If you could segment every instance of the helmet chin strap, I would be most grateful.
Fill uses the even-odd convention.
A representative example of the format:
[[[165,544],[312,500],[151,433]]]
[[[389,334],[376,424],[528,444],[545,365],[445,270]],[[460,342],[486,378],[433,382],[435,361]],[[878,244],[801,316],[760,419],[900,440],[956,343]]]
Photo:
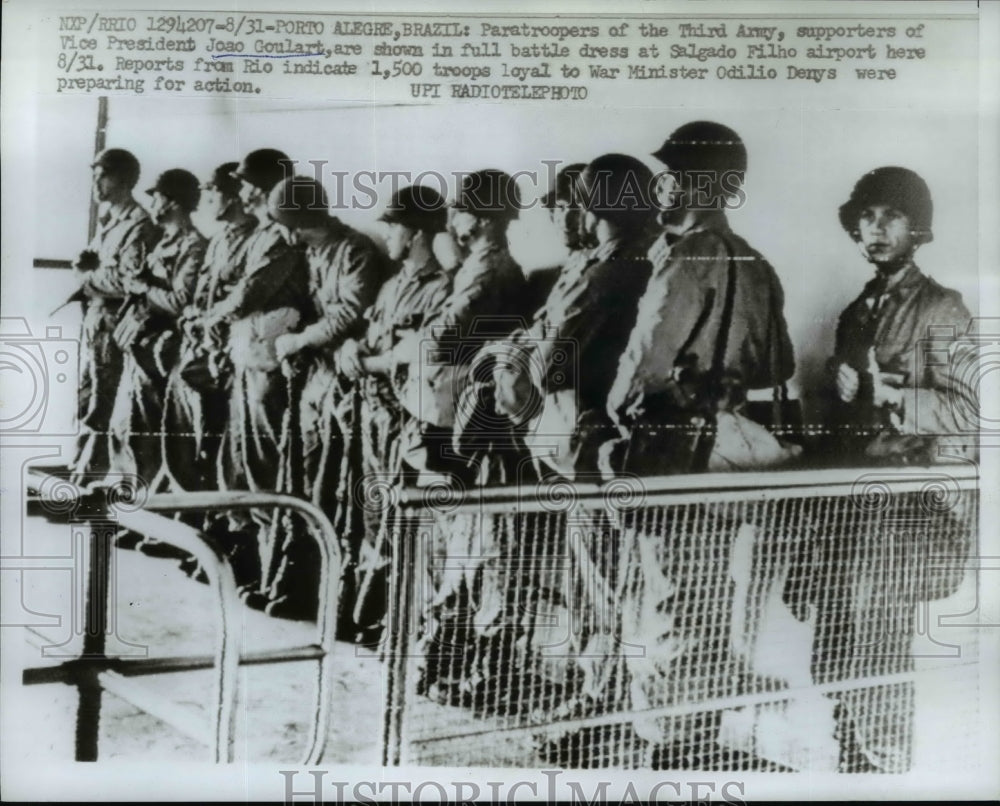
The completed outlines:
[[[227,195],[227,200],[220,208],[216,217],[216,220],[225,220],[230,215],[234,208],[234,205],[239,205],[242,209],[242,204],[239,199]]]
[[[877,262],[875,264],[877,273],[888,276],[893,276],[911,264],[912,260],[912,252],[891,261]]]

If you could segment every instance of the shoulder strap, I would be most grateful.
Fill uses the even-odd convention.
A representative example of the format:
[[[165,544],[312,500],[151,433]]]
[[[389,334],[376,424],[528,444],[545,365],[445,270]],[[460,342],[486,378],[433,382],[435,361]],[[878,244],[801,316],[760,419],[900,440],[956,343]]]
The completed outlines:
[[[726,288],[724,300],[720,327],[716,342],[712,365],[712,376],[717,381],[721,380],[724,370],[725,351],[728,345],[729,334],[731,327],[735,293],[736,273],[736,262],[729,242],[723,238],[728,260]]]
[[[787,388],[784,382],[778,382],[777,375],[780,369],[781,347],[779,343],[779,336],[775,328],[776,303],[773,284],[769,290],[768,331],[767,337],[769,341],[769,357],[772,385],[772,426],[779,427],[786,425],[783,421],[783,404],[787,399]]]

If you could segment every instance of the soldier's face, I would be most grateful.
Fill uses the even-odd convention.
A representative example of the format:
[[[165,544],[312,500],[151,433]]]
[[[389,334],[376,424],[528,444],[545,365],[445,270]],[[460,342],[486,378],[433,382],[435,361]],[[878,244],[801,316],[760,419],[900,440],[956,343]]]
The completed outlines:
[[[214,220],[220,220],[224,215],[226,206],[223,195],[214,185],[203,186],[200,201],[200,209],[202,210]]]
[[[475,216],[468,212],[463,210],[454,210],[452,214],[449,226],[456,243],[462,250],[467,250],[477,235],[480,227],[479,221]]]
[[[683,208],[684,194],[677,174],[666,169],[657,176],[655,189],[657,204],[661,211],[663,216],[667,219],[674,215],[683,215]]]
[[[410,243],[413,236],[413,231],[409,228],[397,222],[388,222],[385,226],[385,238],[388,255],[391,260],[398,261],[404,260],[407,256],[409,252]]]
[[[557,201],[555,205],[550,212],[550,217],[560,232],[565,246],[572,250],[581,248],[581,211],[577,208],[564,201]]]
[[[159,192],[154,192],[151,197],[150,212],[153,222],[157,224],[162,224],[168,218],[170,213],[174,208],[174,204],[165,196]]]
[[[93,168],[92,178],[93,182],[93,197],[98,202],[103,202],[108,201],[113,198],[118,187],[118,183],[114,176],[108,173],[103,166],[98,165]]]
[[[593,245],[597,245],[599,241],[597,234],[599,219],[592,211],[588,210],[582,212],[580,220],[581,224],[579,231],[579,236],[582,243]]]
[[[891,266],[903,263],[910,257],[918,244],[916,237],[912,231],[912,225],[907,215],[899,210],[887,205],[870,205],[860,211],[857,233],[858,242],[864,256],[871,262],[877,265]]]
[[[263,195],[259,188],[252,184],[242,179],[239,191],[239,199],[245,211],[249,214],[254,214],[257,210]]]

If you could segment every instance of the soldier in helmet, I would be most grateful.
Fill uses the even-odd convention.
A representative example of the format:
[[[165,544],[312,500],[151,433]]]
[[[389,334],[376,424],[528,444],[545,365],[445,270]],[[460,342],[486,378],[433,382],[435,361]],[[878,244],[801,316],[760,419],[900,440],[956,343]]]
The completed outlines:
[[[240,183],[231,174],[238,166],[238,162],[227,162],[217,167],[201,188],[201,206],[206,214],[221,225],[209,241],[191,300],[181,313],[179,358],[169,375],[164,401],[163,444],[164,469],[171,489],[189,491],[218,489],[217,468],[219,448],[227,426],[228,395],[233,372],[228,352],[228,332],[223,322],[205,326],[211,308],[227,298],[242,274],[248,242],[257,225],[257,220],[246,212],[239,198]],[[247,546],[240,546],[243,555],[230,557],[239,582],[244,582]],[[212,532],[225,532],[225,521],[209,515],[202,526]],[[182,568],[192,575],[198,575],[200,569],[194,557],[182,560]],[[252,556],[248,567],[256,566]]]
[[[566,421],[567,444],[555,454],[540,457],[556,472],[567,477],[598,472],[597,451],[611,425],[606,413],[607,396],[625,343],[636,321],[636,304],[649,279],[650,267],[642,251],[642,234],[655,210],[650,195],[652,172],[636,158],[620,154],[605,154],[588,164],[574,182],[574,197],[580,207],[581,238],[596,245],[584,257],[566,265],[533,326],[541,372],[541,391],[546,397],[546,408],[566,410],[563,404],[572,400],[575,407],[575,422]],[[574,350],[569,363],[561,357],[564,350],[556,349],[560,341]],[[543,442],[551,437],[551,433],[540,437]]]
[[[667,167],[658,176],[657,194],[664,231],[648,252],[655,269],[639,307],[638,323],[629,340],[608,399],[608,410],[626,433],[636,437],[652,427],[667,424],[683,404],[675,395],[678,380],[702,379],[700,405],[709,409],[722,404],[744,412],[747,402],[783,396],[784,384],[794,374],[794,356],[783,311],[784,293],[776,272],[762,256],[729,228],[724,209],[740,197],[747,164],[746,149],[736,132],[716,122],[699,121],[679,127],[654,155]],[[630,468],[632,472],[656,474],[699,471],[707,468],[709,458],[697,450],[689,463],[683,446],[671,445],[669,449],[648,451],[653,463]]]
[[[581,257],[588,248],[596,244],[585,244],[586,237],[581,227],[579,206],[573,199],[572,188],[575,178],[585,167],[585,163],[575,163],[564,166],[556,173],[551,188],[541,199],[542,207],[547,210],[551,221],[568,253],[567,259],[563,265]],[[561,265],[533,270],[527,278],[527,298],[526,313],[530,317],[543,306],[560,273]]]
[[[247,154],[232,175],[240,182],[239,198],[247,214],[259,223],[247,242],[242,274],[227,297],[214,305],[205,318],[207,328],[222,323],[229,330],[229,355],[234,371],[229,397],[228,425],[219,456],[219,484],[221,489],[273,491],[280,486],[281,454],[280,446],[284,417],[292,406],[289,385],[274,347],[278,336],[298,330],[303,318],[313,312],[308,297],[308,276],[302,253],[290,243],[285,228],[269,216],[268,193],[290,173],[291,162],[285,154],[274,149],[260,149]],[[233,544],[256,537],[261,567],[245,574],[258,578],[244,580],[243,593],[249,605],[264,609],[273,599],[271,586],[278,569],[274,561],[281,559],[271,551],[279,525],[269,513],[255,511],[250,522],[235,514],[230,515]]]
[[[606,409],[607,396],[623,349],[636,321],[637,304],[652,271],[645,257],[645,232],[655,210],[651,196],[653,176],[648,167],[631,156],[613,153],[594,158],[574,177],[570,202],[579,217],[579,239],[594,246],[568,261],[529,330],[535,384],[544,401],[541,416],[526,440],[548,475],[590,482],[598,478],[598,447],[614,433]],[[547,606],[572,611],[574,631],[567,634],[563,661],[538,664],[544,678],[556,685],[563,698],[559,710],[565,717],[594,714],[612,692],[615,663],[615,625],[606,620],[616,609],[614,589],[619,538],[606,517],[595,514],[582,531],[578,525],[544,544],[535,540],[534,552],[549,554],[549,562],[532,563],[537,568],[551,567],[552,556],[572,557],[571,586],[562,579],[538,580],[527,584],[553,598]],[[501,408],[515,422],[522,417],[516,393],[502,392],[515,378],[500,365],[494,373]],[[582,742],[589,747],[597,736],[565,735],[540,750],[556,761],[571,761],[560,754],[560,748]]]
[[[784,317],[782,285],[770,264],[728,225],[725,210],[738,196],[747,166],[746,149],[736,132],[716,122],[697,121],[677,128],[655,155],[667,168],[658,178],[657,192],[664,234],[650,253],[654,268],[608,397],[608,409],[625,438],[605,444],[601,459],[605,470],[620,471],[619,458],[626,457],[625,471],[642,475],[705,471],[711,455],[727,446],[720,437],[700,440],[697,420],[724,410],[734,419],[757,390],[767,395],[791,377],[795,363]],[[721,528],[706,536],[684,520],[668,521],[665,528],[638,527],[623,543],[629,548],[611,579],[628,580],[620,603],[622,646],[643,645],[642,656],[628,652],[624,658],[632,705],[640,711],[681,704],[697,697],[731,696],[739,693],[738,659],[728,650],[726,615],[731,609],[729,572],[717,559],[729,552],[734,533]],[[701,769],[720,760],[717,740],[722,711],[670,717],[637,717],[632,724],[638,735],[649,742],[647,763],[655,767]],[[778,442],[762,425],[759,430],[767,444]],[[627,453],[615,454],[616,446],[627,447]]]
[[[962,438],[962,410],[976,410],[975,391],[954,367],[965,365],[970,314],[958,292],[944,287],[920,271],[913,259],[918,248],[932,239],[932,199],[925,180],[908,168],[889,166],[870,171],[858,180],[848,200],[839,208],[839,221],[876,273],[839,317],[830,381],[837,425],[830,451],[849,466],[949,463],[975,459],[975,441]],[[949,579],[947,568],[961,569],[973,540],[959,499],[928,529],[885,529],[879,541],[859,541],[854,534],[820,536],[790,576],[784,600],[803,621],[815,610],[812,673],[816,684],[912,672],[912,647],[919,602],[954,594],[962,575]],[[911,682],[834,692],[835,735],[839,743],[839,770],[845,772],[906,772],[912,763],[914,692]]]
[[[418,185],[403,188],[394,193],[379,220],[383,223],[388,256],[400,268],[383,286],[368,314],[368,327],[363,337],[345,340],[337,358],[342,371],[355,382],[360,399],[359,450],[353,460],[359,462],[363,495],[383,485],[401,485],[405,472],[400,449],[400,434],[411,415],[400,406],[398,394],[400,380],[393,353],[403,333],[414,331],[440,310],[451,289],[451,276],[442,268],[433,251],[434,238],[445,230],[447,210],[443,197],[431,187]],[[368,501],[363,508],[363,543],[351,546],[351,561],[357,563],[355,578],[357,594],[353,615],[358,641],[366,645],[376,642],[382,630],[385,611],[388,510]]]
[[[539,363],[537,355],[546,336],[555,337],[556,325],[546,312],[549,301],[565,300],[568,287],[579,282],[581,272],[597,242],[582,226],[583,211],[572,186],[586,167],[583,162],[564,167],[558,172],[552,187],[542,200],[568,251],[567,260],[554,270],[556,275],[544,283],[534,282],[535,272],[528,282],[529,307],[523,308],[527,325],[514,330],[508,338],[490,343],[477,355],[472,380],[463,390],[460,407],[461,421],[456,423],[453,437],[456,451],[474,468],[474,480],[477,485],[513,484],[529,480],[516,475],[523,470],[536,477],[536,469],[527,471],[527,447],[524,442],[526,424],[537,411],[542,391],[535,384],[541,380],[530,372],[531,365]],[[562,322],[562,313],[556,313],[555,318]],[[543,289],[544,293],[539,300],[536,293]]]
[[[198,204],[200,192],[198,179],[185,169],[175,168],[162,173],[147,191],[151,198],[151,215],[163,234],[147,257],[145,270],[141,274],[126,276],[123,285],[129,296],[115,331],[116,340],[125,355],[124,370],[111,418],[112,465],[123,472],[136,474],[152,488],[159,479],[162,468],[162,433],[163,401],[168,375],[180,355],[180,316],[190,300],[204,258],[206,241],[191,222],[191,214]]]
[[[523,325],[524,274],[508,252],[507,228],[519,215],[522,200],[514,178],[501,170],[487,169],[464,175],[451,208],[450,232],[463,257],[450,292],[440,309],[394,349],[395,356],[407,375],[400,394],[401,405],[412,415],[404,424],[400,440],[403,464],[424,478],[462,486],[475,482],[475,469],[454,451],[452,436],[457,404],[468,382],[474,359],[484,345]],[[475,652],[478,641],[468,631],[468,614],[459,600],[468,593],[462,576],[473,576],[483,561],[473,559],[466,574],[448,572],[432,581],[433,619],[425,631],[428,664],[420,685],[443,701],[458,702],[481,696],[478,673],[470,675],[469,664],[452,665],[452,657],[441,659],[441,647],[457,647],[460,653]],[[449,545],[434,548],[439,556],[451,558],[469,557],[472,534],[465,521],[443,525],[437,532]],[[496,632],[497,624],[484,626],[486,632]],[[456,624],[450,615],[459,613]]]
[[[290,446],[301,442],[301,459],[286,471],[301,476],[300,492],[329,515],[343,541],[348,542],[353,506],[353,477],[346,459],[350,438],[356,428],[354,398],[349,380],[336,369],[335,354],[346,339],[359,337],[364,331],[364,312],[371,306],[383,278],[383,260],[373,241],[329,214],[327,196],[321,183],[314,179],[294,176],[279,183],[270,193],[268,206],[271,217],[290,231],[294,242],[304,246],[309,275],[309,299],[314,307],[298,328],[275,338],[276,358],[293,363],[301,378],[298,433],[291,435]],[[276,599],[269,608],[271,615],[283,612],[310,615],[315,611],[316,580],[309,577],[316,561],[310,559],[315,545],[310,541],[284,542],[282,575],[274,580]],[[288,464],[298,451],[287,451],[283,459]]]
[[[933,238],[931,230],[933,206],[928,187],[919,175],[903,167],[880,167],[862,176],[839,211],[840,224],[853,237],[865,259],[874,266],[875,275],[841,315],[837,328],[833,365],[840,454],[845,461],[931,464],[949,459],[937,449],[936,435],[960,433],[953,399],[959,394],[969,397],[969,390],[961,388],[961,379],[948,373],[949,361],[939,366],[925,364],[920,341],[950,328],[956,338],[964,333],[971,316],[958,292],[944,287],[922,273],[913,260],[918,248]]]
[[[519,314],[525,279],[520,266],[511,258],[507,238],[508,225],[520,215],[521,199],[515,180],[503,171],[488,169],[465,175],[450,211],[449,231],[464,259],[455,274],[450,295],[441,308],[395,348],[396,362],[407,366],[407,381],[401,392],[401,403],[413,416],[403,437],[407,462],[431,476],[442,474],[463,477],[463,464],[451,450],[451,435],[457,399],[467,381],[471,361],[487,340],[507,335],[523,321]]]
[[[577,478],[597,475],[597,448],[607,437],[610,424],[604,407],[619,355],[635,321],[636,303],[649,277],[649,266],[634,242],[654,211],[648,195],[652,174],[642,163],[626,155],[608,154],[577,171],[567,171],[555,190],[574,188],[565,201],[567,217],[580,227],[562,225],[569,245],[595,244],[593,249],[579,252],[568,261],[530,327],[492,349],[492,384],[477,376],[469,392],[492,396],[496,412],[506,418],[506,429],[481,416],[477,420],[488,424],[484,434],[456,434],[457,451],[477,461],[478,483],[521,482],[533,475],[524,459],[525,447],[531,447],[541,461],[541,474]],[[465,586],[439,592],[437,611],[460,613],[463,593],[478,611],[468,641],[476,649],[469,663],[474,670],[467,680],[453,681],[438,672],[437,690],[450,687],[503,713],[532,706],[511,696],[526,687],[505,685],[499,670],[525,666],[511,661],[526,626],[519,614],[530,607],[520,598],[552,585],[512,576],[527,551],[551,550],[562,553],[558,546],[527,548],[528,519],[514,518],[511,533],[491,535],[491,545],[482,551],[498,558],[467,563]],[[452,634],[461,634],[461,623],[451,628]],[[462,556],[454,546],[449,553]]]
[[[215,489],[218,448],[225,425],[226,393],[232,370],[225,347],[229,338],[222,327],[206,328],[203,321],[213,305],[226,298],[241,275],[249,239],[258,222],[244,210],[238,196],[239,182],[230,175],[239,163],[227,162],[217,167],[201,188],[201,205],[211,217],[222,225],[209,241],[191,300],[181,313],[181,340],[180,357],[169,377],[165,402],[163,452],[171,488],[188,491]]]
[[[81,284],[80,294],[84,307],[81,362],[81,385],[78,402],[79,437],[71,467],[75,479],[80,481],[92,474],[102,475],[109,470],[109,449],[108,426],[122,370],[122,355],[112,336],[127,291],[123,285],[126,277],[139,274],[144,268],[147,253],[154,245],[159,234],[146,212],[133,198],[133,190],[139,178],[140,166],[134,155],[123,149],[111,148],[100,152],[92,163],[94,200],[100,205],[100,216],[93,240],[75,261],[74,266]]]

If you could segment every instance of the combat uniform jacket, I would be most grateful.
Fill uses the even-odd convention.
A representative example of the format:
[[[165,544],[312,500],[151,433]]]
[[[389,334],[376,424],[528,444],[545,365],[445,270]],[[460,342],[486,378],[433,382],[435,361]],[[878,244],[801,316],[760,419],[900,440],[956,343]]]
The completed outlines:
[[[357,350],[363,357],[390,353],[400,339],[399,330],[413,330],[439,310],[450,293],[452,279],[432,254],[422,266],[406,260],[397,272],[384,283],[368,313],[368,329]],[[356,461],[360,468],[350,474],[353,479],[359,471],[363,480],[361,490],[374,491],[402,483],[401,433],[410,417],[398,403],[397,390],[401,380],[395,372],[396,378],[372,373],[359,381],[360,409],[357,456],[349,456],[347,461]],[[350,606],[355,625],[360,630],[372,629],[381,623],[385,613],[386,568],[389,556],[388,510],[370,502],[362,508],[362,540],[352,540],[346,556],[357,565],[354,577],[354,601],[345,601],[345,606]]]
[[[257,219],[249,217],[237,222],[227,222],[210,240],[207,246],[202,270],[197,281],[191,304],[193,309],[199,312],[205,312],[214,304],[227,297],[243,272],[248,247],[250,240],[257,228]]]
[[[297,328],[302,318],[302,308],[306,306],[306,271],[301,252],[290,245],[278,224],[271,222],[258,227],[247,243],[244,273],[228,297],[215,306],[212,313],[230,324],[230,356],[235,370],[230,395],[230,412],[224,448],[220,451],[220,486],[225,489],[276,490],[281,465],[279,449],[283,416],[291,404],[286,383],[274,350],[276,337]]]
[[[410,366],[407,383],[400,395],[402,404],[417,420],[437,427],[451,429],[458,396],[467,383],[469,366],[478,351],[489,340],[504,336],[525,323],[518,313],[525,280],[520,267],[510,255],[505,241],[479,240],[473,246],[470,253],[454,275],[451,292],[438,313],[421,326],[419,354],[409,356]]]
[[[853,458],[886,450],[886,460],[947,461],[937,450],[941,437],[965,444],[965,448],[954,445],[948,451],[954,455],[975,454],[975,436],[962,440],[961,435],[974,431],[966,420],[968,411],[977,411],[975,392],[969,385],[967,374],[961,371],[963,354],[969,353],[973,346],[962,338],[972,318],[959,293],[943,287],[911,264],[887,291],[878,277],[868,282],[860,295],[843,311],[838,323],[833,371],[842,362],[857,370],[862,381],[857,399],[850,404],[838,403],[837,420],[844,432],[840,435]],[[904,402],[896,409],[873,407],[867,351],[873,346],[879,371],[895,375]],[[889,439],[890,432],[900,439]]]
[[[256,219],[248,218],[235,223],[228,222],[209,240],[191,300],[182,313],[180,357],[168,380],[164,406],[164,462],[173,488],[184,490],[213,489],[217,486],[215,472],[219,443],[226,425],[227,391],[233,369],[229,362],[227,330],[220,322],[206,331],[203,319],[212,306],[226,297],[243,271],[247,245],[257,225]],[[205,361],[199,369],[201,377],[197,387],[190,384],[183,375],[185,368],[199,361]]]
[[[369,326],[359,351],[363,355],[379,355],[391,351],[400,340],[401,331],[419,330],[423,324],[440,312],[452,289],[452,278],[432,255],[421,267],[405,260],[399,271],[384,284],[369,312]],[[402,366],[395,369],[393,376],[371,375],[362,380],[362,395],[365,402],[365,449],[370,469],[396,479],[400,470],[401,453],[400,434],[404,424],[409,424],[414,417],[400,405],[400,397],[410,377],[411,367]],[[413,422],[406,447],[416,451],[420,451],[419,422]]]
[[[86,297],[83,313],[80,391],[78,399],[78,418],[81,431],[73,464],[74,471],[79,474],[104,473],[109,468],[108,439],[108,426],[122,371],[122,356],[112,337],[120,307],[125,295],[122,279],[128,275],[137,275],[144,269],[146,256],[159,235],[145,211],[133,198],[124,206],[106,211],[99,220],[96,234],[87,248],[97,254],[99,266],[83,275],[82,289]]]
[[[288,242],[281,227],[276,222],[269,222],[257,228],[248,241],[243,275],[237,282],[229,296],[215,307],[214,314],[221,316],[231,324],[230,354],[235,365],[266,371],[277,370],[279,365],[274,350],[274,339],[297,328],[307,307],[307,275],[301,252]]]
[[[665,391],[675,366],[685,360],[697,374],[711,372],[720,334],[731,266],[733,270],[732,314],[722,360],[722,370],[740,379],[746,389],[763,389],[785,382],[794,372],[794,358],[783,313],[783,292],[775,271],[763,257],[729,229],[724,214],[718,211],[699,221],[671,243],[666,237],[650,247],[657,266],[638,307],[637,322],[623,355],[607,402],[610,415],[619,418]],[[740,677],[728,645],[727,617],[734,607],[728,565],[717,558],[728,556],[741,525],[738,517],[706,532],[701,526],[711,517],[697,515],[661,524],[629,523],[615,542],[624,549],[615,572],[607,575],[612,601],[620,603],[620,648],[628,675],[630,699],[637,711],[682,704],[697,696],[711,698],[739,693]],[[696,749],[713,746],[718,736],[720,712],[684,717],[638,717],[632,722],[637,733],[650,742]],[[641,420],[632,423],[633,436],[648,425]],[[644,646],[639,654],[624,650],[629,647]]]
[[[785,383],[794,373],[794,356],[783,312],[784,296],[780,281],[771,265],[728,227],[724,213],[718,212],[704,219],[679,236],[659,270],[655,271],[639,304],[637,324],[630,337],[609,396],[608,409],[615,416],[644,397],[665,391],[675,366],[686,358],[691,360],[691,369],[700,374],[709,372],[720,333],[730,265],[734,260],[736,272],[731,321],[723,359],[723,371],[740,378],[746,390],[764,389]]]
[[[143,278],[149,285],[143,294],[132,295],[130,307],[123,312],[124,317],[135,315],[141,324],[124,357],[123,372],[111,418],[112,465],[121,472],[136,473],[148,484],[153,484],[162,467],[162,432],[164,395],[168,376],[176,361],[179,348],[178,317],[190,298],[205,252],[205,240],[192,225],[187,225],[164,235],[149,254]]]
[[[350,385],[336,370],[335,351],[347,337],[361,335],[364,327],[364,312],[372,304],[382,279],[382,258],[369,238],[332,218],[322,242],[305,249],[309,276],[309,297],[314,307],[307,325],[297,334],[305,345],[298,354],[305,363],[299,421],[302,449],[301,463],[293,456],[285,456],[284,461],[296,461],[288,472],[302,475],[303,493],[328,513],[335,522],[334,509],[352,504],[348,481],[350,467],[344,466],[349,442],[357,415]]]

